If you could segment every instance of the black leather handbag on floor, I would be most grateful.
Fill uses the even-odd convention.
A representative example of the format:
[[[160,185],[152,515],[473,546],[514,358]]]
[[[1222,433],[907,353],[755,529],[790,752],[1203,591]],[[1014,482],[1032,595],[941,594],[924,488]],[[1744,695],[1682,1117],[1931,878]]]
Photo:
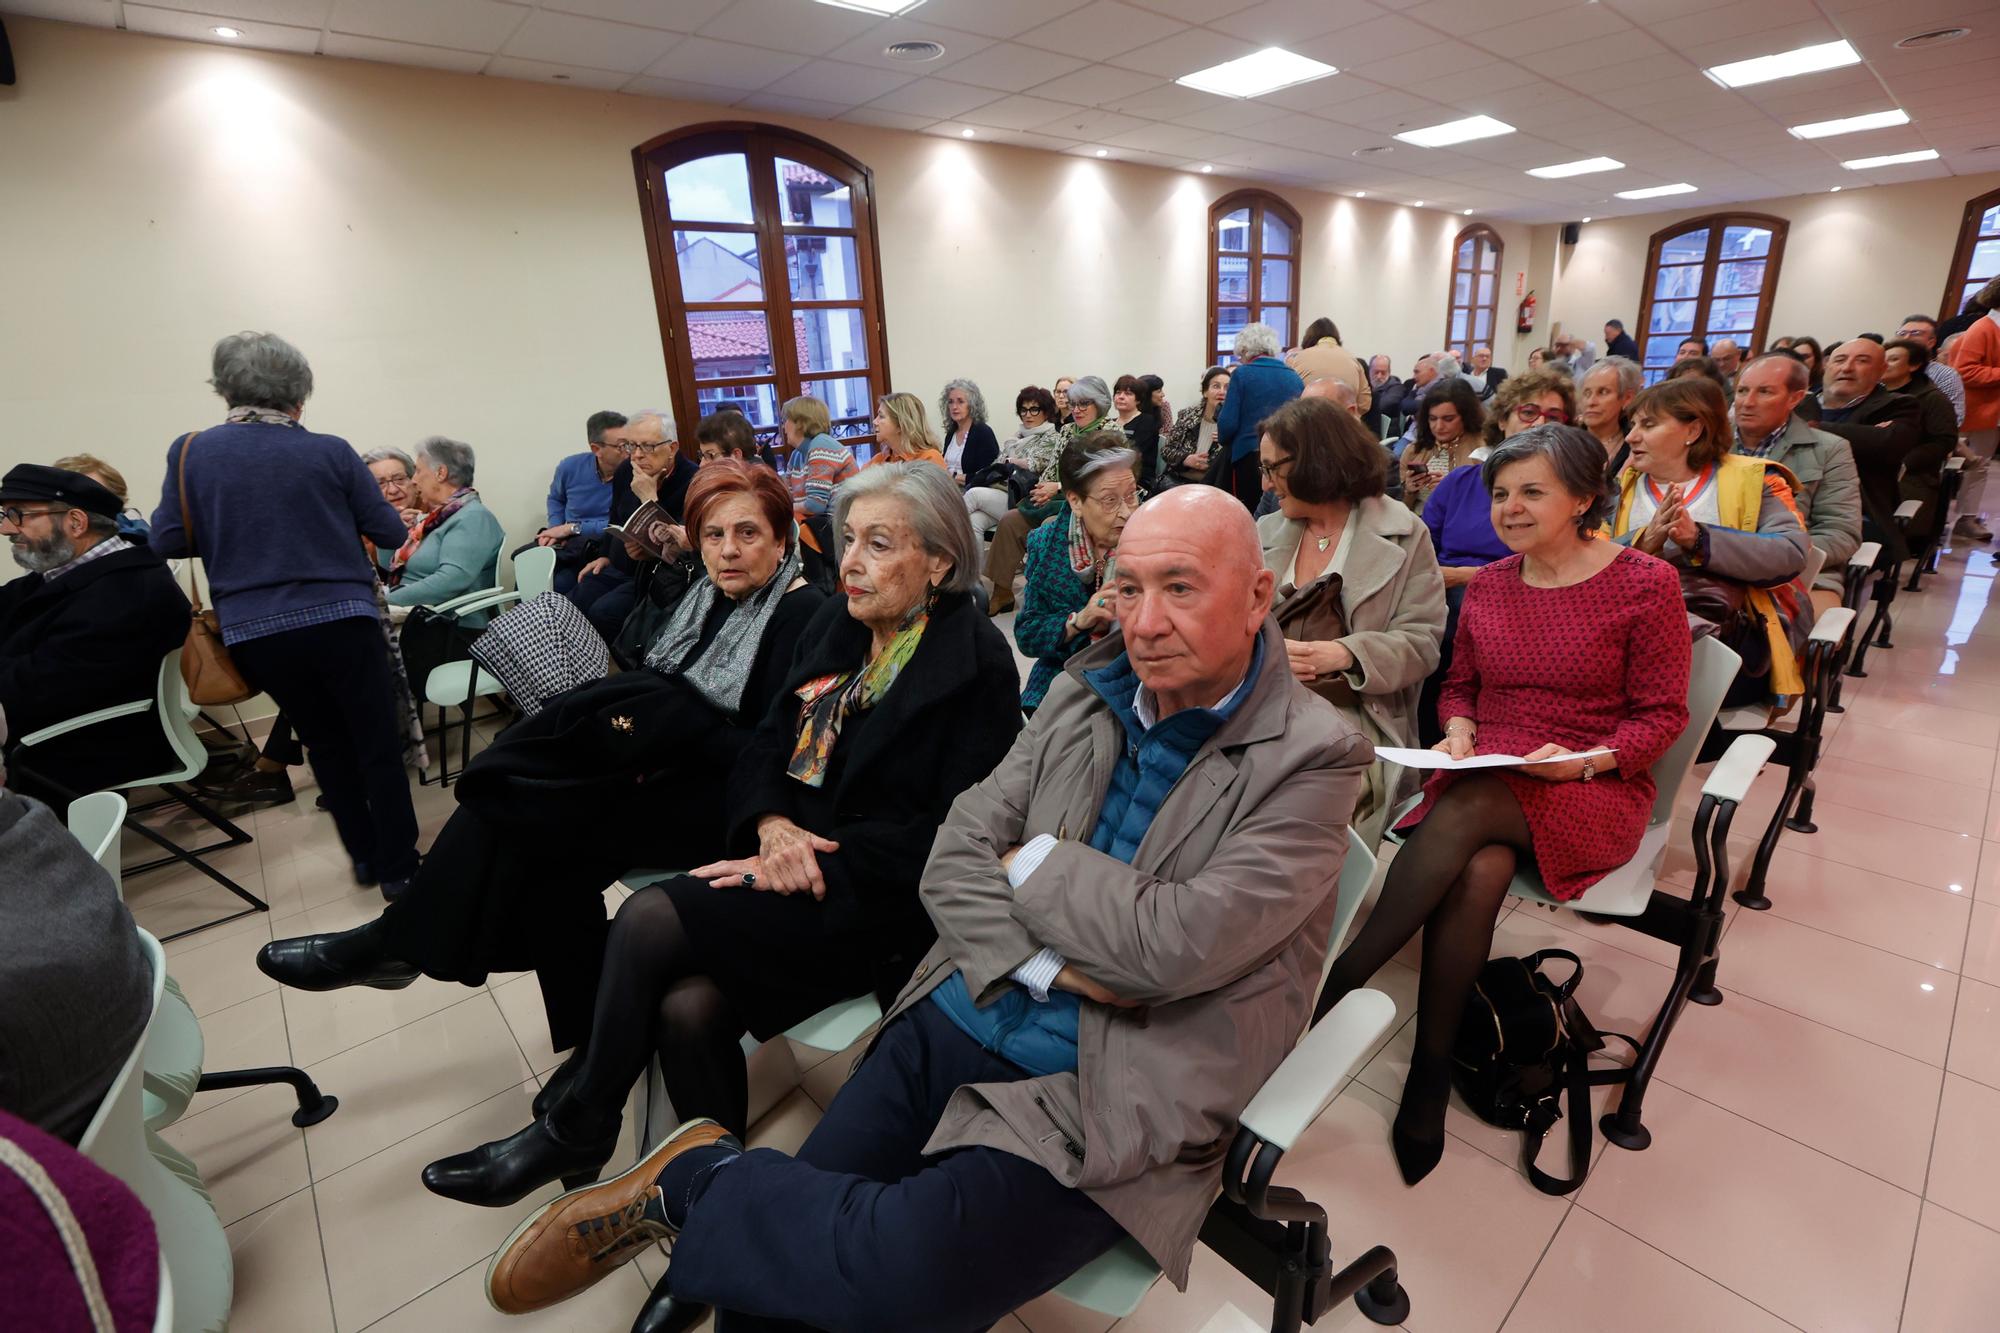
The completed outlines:
[[[1587,1059],[1604,1046],[1607,1035],[1638,1045],[1623,1034],[1598,1032],[1574,997],[1583,973],[1579,957],[1565,950],[1545,949],[1523,958],[1493,958],[1484,965],[1467,1002],[1454,1047],[1452,1080],[1469,1107],[1490,1125],[1524,1131],[1523,1169],[1538,1190],[1562,1196],[1582,1185],[1589,1166],[1592,1128]],[[1572,1175],[1563,1179],[1543,1171],[1534,1164],[1548,1132],[1564,1115],[1566,1094]],[[1544,962],[1565,960],[1574,968],[1567,980],[1557,983],[1541,972]]]

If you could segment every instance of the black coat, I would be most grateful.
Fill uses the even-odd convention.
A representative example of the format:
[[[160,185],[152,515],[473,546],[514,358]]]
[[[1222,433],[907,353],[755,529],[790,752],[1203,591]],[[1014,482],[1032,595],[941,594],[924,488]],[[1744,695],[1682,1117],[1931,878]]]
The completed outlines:
[[[149,546],[141,545],[90,561],[51,580],[34,573],[0,586],[0,700],[13,738],[87,712],[155,697],[162,658],[183,644],[190,625],[190,605],[164,561]],[[21,770],[82,795],[119,782],[156,775],[174,766],[176,757],[152,709],[141,714],[105,722],[29,749],[15,760]]]
[[[850,743],[845,733],[837,740],[828,780],[832,791],[810,789],[786,773],[798,733],[800,704],[793,691],[811,679],[857,668],[868,648],[871,631],[848,615],[844,599],[831,599],[807,630],[787,686],[752,738],[732,776],[728,801],[730,856],[748,856],[758,852],[757,821],[775,813],[840,844],[839,850],[816,857],[826,884],[826,930],[866,949],[878,993],[894,993],[934,940],[935,929],[918,898],[918,886],[935,837],[956,798],[998,766],[1021,727],[1018,670],[1008,641],[965,593],[941,596],[917,651]]]
[[[967,479],[976,478],[998,460],[999,446],[994,432],[988,424],[976,423],[967,431],[965,443],[958,470]],[[950,436],[945,443],[950,444]]]
[[[677,454],[672,468],[659,481],[658,502],[678,523],[682,518],[687,487],[698,470],[698,465],[683,454]],[[629,458],[615,470],[612,480],[612,502],[608,517],[609,523],[621,525],[644,504],[632,490],[633,465]],[[635,572],[637,565],[626,553],[623,542],[614,535],[607,533],[599,539],[595,555],[609,558],[613,568],[629,575]]]
[[[1943,457],[1929,458],[1921,434],[1922,407],[1914,397],[1891,392],[1879,384],[1844,421],[1826,421],[1820,394],[1806,400],[1818,416],[1815,427],[1850,442],[1861,486],[1866,538],[1881,542],[1886,556],[1893,561],[1905,560],[1911,554],[1894,520],[1894,512],[1901,502],[1900,477],[1906,464],[1916,472],[1937,471]]]
[[[1605,352],[1607,356],[1622,356],[1637,362],[1641,361],[1640,348],[1628,332],[1621,332],[1607,344]]]

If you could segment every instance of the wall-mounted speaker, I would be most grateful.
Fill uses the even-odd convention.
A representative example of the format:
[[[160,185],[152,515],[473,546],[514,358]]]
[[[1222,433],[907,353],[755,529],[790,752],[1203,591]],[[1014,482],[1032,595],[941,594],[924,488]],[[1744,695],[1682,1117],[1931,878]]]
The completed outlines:
[[[1577,222],[1570,222],[1563,225],[1562,240],[1563,244],[1572,246],[1579,243],[1581,224]]]

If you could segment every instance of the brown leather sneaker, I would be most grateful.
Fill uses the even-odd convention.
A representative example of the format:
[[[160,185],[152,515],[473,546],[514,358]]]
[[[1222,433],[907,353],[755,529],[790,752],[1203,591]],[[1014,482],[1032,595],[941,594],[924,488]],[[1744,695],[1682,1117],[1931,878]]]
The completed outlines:
[[[648,1245],[673,1239],[679,1228],[669,1219],[657,1180],[668,1163],[681,1153],[729,1138],[727,1129],[709,1118],[683,1123],[636,1165],[613,1179],[565,1193],[525,1220],[504,1243],[489,1265],[485,1286],[489,1303],[503,1314],[521,1314],[543,1309],[581,1292],[637,1256]]]

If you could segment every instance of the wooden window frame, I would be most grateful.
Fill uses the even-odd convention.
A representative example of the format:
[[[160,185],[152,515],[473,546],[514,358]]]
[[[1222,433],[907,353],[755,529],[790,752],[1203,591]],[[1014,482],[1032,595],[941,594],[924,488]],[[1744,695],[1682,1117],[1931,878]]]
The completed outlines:
[[[1705,329],[1721,260],[1719,251],[1728,227],[1745,225],[1770,231],[1772,240],[1765,258],[1764,281],[1758,293],[1758,311],[1748,345],[1743,350],[1745,361],[1760,353],[1766,343],[1789,225],[1786,219],[1772,215],[1731,211],[1683,219],[1651,234],[1634,338],[1640,343],[1642,374],[1652,375],[1645,363],[1645,348],[1650,336],[1650,317],[1659,276],[1661,252],[1667,242],[1688,232],[1708,229],[1710,235],[1703,261],[1692,333],[1688,334],[1709,341]]]
[[[1451,266],[1447,289],[1443,346],[1452,350],[1469,373],[1472,348],[1482,344],[1476,335],[1476,314],[1483,307],[1477,300],[1478,277],[1484,271],[1478,266],[1479,250],[1475,244],[1472,268],[1461,270],[1458,259],[1461,248],[1467,240],[1486,243],[1494,253],[1492,300],[1485,307],[1489,313],[1489,333],[1483,344],[1491,348],[1498,339],[1499,321],[1498,315],[1501,273],[1504,262],[1504,242],[1496,230],[1485,223],[1475,223],[1461,229],[1451,242],[1450,259]],[[1461,308],[1467,312],[1466,337],[1462,355],[1451,338],[1452,317]],[[1472,301],[1462,306],[1455,301],[1456,282],[1461,271],[1470,272]]]
[[[729,121],[695,124],[659,135],[631,150],[672,406],[681,429],[681,452],[691,457],[697,453],[693,425],[700,417],[698,391],[709,387],[772,385],[778,405],[802,392],[805,381],[867,375],[871,409],[892,383],[882,299],[881,263],[872,169],[832,144],[779,126],[756,122]],[[762,300],[755,302],[686,302],[672,237],[676,228],[757,235]],[[692,313],[755,308],[766,314],[774,373],[696,381],[691,340],[683,334]],[[752,223],[724,223],[672,217],[664,186],[665,171],[686,162],[723,153],[744,153],[749,179]],[[860,306],[869,365],[862,371],[801,372],[789,333],[793,314],[814,309],[848,309]],[[851,236],[855,243],[858,299],[793,300],[784,244],[787,236]],[[774,167],[779,158],[797,162],[841,182],[852,191],[852,227],[785,225]],[[839,437],[849,446],[874,443],[873,430]],[[760,428],[759,440],[769,444],[780,428]]]
[[[1207,333],[1203,366],[1217,364],[1223,355],[1219,349],[1219,263],[1225,254],[1244,256],[1249,263],[1250,297],[1246,302],[1231,301],[1227,304],[1244,306],[1251,311],[1251,322],[1259,321],[1265,308],[1284,308],[1288,313],[1288,339],[1294,343],[1303,335],[1299,323],[1299,295],[1304,248],[1302,219],[1293,205],[1274,193],[1258,189],[1242,189],[1223,196],[1210,204],[1208,228]],[[1286,259],[1292,266],[1291,291],[1283,302],[1262,300],[1263,213],[1273,212],[1293,230],[1294,246],[1289,254],[1273,254],[1269,257]],[[1242,252],[1222,252],[1219,243],[1220,221],[1230,213],[1244,207],[1250,208],[1249,248]]]
[[[1959,314],[1963,304],[1962,290],[1967,282],[1971,258],[1980,236],[1979,224],[1985,212],[2000,204],[2000,187],[1967,201],[1938,317],[1941,322]]]

